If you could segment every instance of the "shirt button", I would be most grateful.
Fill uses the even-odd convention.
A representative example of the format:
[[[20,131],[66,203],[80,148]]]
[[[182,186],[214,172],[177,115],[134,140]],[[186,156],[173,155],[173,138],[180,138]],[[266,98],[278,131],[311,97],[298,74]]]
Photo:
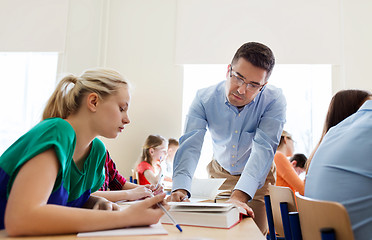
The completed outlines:
[[[232,158],[235,158],[235,155],[232,155]]]
[[[240,113],[238,115],[240,118]]]
[[[234,145],[231,147],[235,148],[237,146]]]
[[[231,164],[232,167],[234,167],[234,164]]]
[[[235,129],[235,133],[238,133],[237,129],[236,131]]]

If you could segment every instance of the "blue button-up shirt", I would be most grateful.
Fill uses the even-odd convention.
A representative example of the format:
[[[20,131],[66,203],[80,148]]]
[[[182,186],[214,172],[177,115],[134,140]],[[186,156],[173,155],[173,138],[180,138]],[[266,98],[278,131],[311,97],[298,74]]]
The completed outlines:
[[[232,175],[242,175],[234,188],[244,192],[253,197],[257,189],[263,186],[264,183],[271,166],[276,149],[279,142],[285,120],[286,102],[281,90],[273,86],[268,85],[256,96],[254,100],[245,106],[239,111],[237,107],[230,104],[227,99],[225,91],[225,81],[218,84],[198,91],[194,100],[190,107],[186,120],[184,134],[180,139],[180,145],[174,159],[173,190],[180,189],[184,189],[190,192],[192,178],[198,163],[205,133],[208,129],[212,138],[213,150],[214,157],[219,164]]]
[[[344,205],[348,212],[354,234],[355,239],[371,239],[372,233],[372,132],[372,99],[365,102],[357,112],[330,129],[324,137],[311,162],[306,180],[305,189],[305,196],[316,199],[330,201],[335,201]]]

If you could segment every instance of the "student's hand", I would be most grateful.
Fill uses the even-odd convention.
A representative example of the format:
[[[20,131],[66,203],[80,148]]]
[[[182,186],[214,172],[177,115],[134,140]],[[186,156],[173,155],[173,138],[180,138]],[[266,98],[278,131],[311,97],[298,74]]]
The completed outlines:
[[[252,209],[246,204],[250,198],[251,197],[247,194],[239,190],[234,190],[229,200],[227,200],[228,203],[232,203],[235,206],[241,211],[243,209],[246,211],[247,215],[253,218],[254,218],[254,213]]]
[[[158,186],[154,185],[146,185],[147,188],[148,186],[148,189],[154,194],[152,195],[157,195],[163,193],[163,186],[159,184]]]
[[[183,202],[181,201],[189,202],[187,191],[183,189],[178,189],[171,193],[171,194],[166,200],[166,201],[171,202]]]
[[[162,215],[164,214],[163,210],[157,206],[157,202],[163,205],[165,209],[169,210],[170,208],[168,204],[164,201],[165,195],[165,193],[163,193],[150,198],[148,198],[138,203],[131,205],[123,211],[125,211],[131,217],[133,225],[148,225],[157,223]]]
[[[103,197],[98,196],[90,195],[89,199],[86,202],[83,207],[86,208],[98,210],[111,210],[115,211],[116,210],[120,210],[120,207],[116,204],[110,201]]]
[[[108,199],[103,198],[99,198],[95,203],[92,209],[95,210],[104,210],[115,211],[120,210],[120,208],[117,204],[107,200]]]
[[[131,201],[145,198],[150,197],[152,192],[151,191],[148,186],[139,186],[137,187],[132,189],[126,190],[125,191],[127,195],[126,198],[126,200],[130,200]]]

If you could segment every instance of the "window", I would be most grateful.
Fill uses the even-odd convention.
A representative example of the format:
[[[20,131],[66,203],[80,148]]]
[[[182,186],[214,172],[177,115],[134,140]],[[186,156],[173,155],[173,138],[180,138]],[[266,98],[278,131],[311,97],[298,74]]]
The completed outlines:
[[[329,102],[332,96],[331,85],[332,87],[331,65],[283,65],[277,64],[274,69],[269,81],[269,83],[282,89],[287,101],[287,121],[284,127],[285,130],[292,134],[295,141],[295,153],[303,153],[308,157],[318,141],[322,131],[323,125]],[[198,89],[212,85],[226,79],[227,65],[184,65],[184,72],[183,105],[183,121],[184,121],[190,105]],[[212,158],[212,145],[208,131],[207,131],[199,163],[194,175],[199,178],[207,178],[207,173],[205,168]]]
[[[6,53],[0,53],[0,77],[1,81],[0,96],[1,107],[0,124],[0,155],[15,141],[28,130],[41,120],[42,112],[46,102],[54,89],[57,69],[58,53],[12,53],[8,52]]]

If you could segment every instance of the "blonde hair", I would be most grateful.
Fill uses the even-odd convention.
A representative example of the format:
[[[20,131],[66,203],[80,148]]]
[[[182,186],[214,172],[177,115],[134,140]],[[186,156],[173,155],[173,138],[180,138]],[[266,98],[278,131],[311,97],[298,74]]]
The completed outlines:
[[[278,147],[278,148],[282,146],[284,143],[284,139],[287,138],[292,139],[292,137],[287,131],[283,130],[281,136],[280,141]]]
[[[69,75],[65,77],[60,81],[55,90],[49,99],[43,113],[42,119],[45,119],[53,117],[66,118],[70,115],[77,112],[81,105],[83,97],[90,93],[96,93],[100,99],[104,99],[107,96],[115,93],[121,84],[129,85],[128,83],[120,73],[112,69],[106,68],[96,68],[87,70],[80,76]]]
[[[164,143],[168,143],[168,141],[163,137],[159,135],[149,135],[146,140],[144,145],[142,149],[142,154],[140,159],[141,161],[145,161],[151,165],[152,165],[152,159],[151,155],[149,151],[150,148],[155,148],[162,145]]]

